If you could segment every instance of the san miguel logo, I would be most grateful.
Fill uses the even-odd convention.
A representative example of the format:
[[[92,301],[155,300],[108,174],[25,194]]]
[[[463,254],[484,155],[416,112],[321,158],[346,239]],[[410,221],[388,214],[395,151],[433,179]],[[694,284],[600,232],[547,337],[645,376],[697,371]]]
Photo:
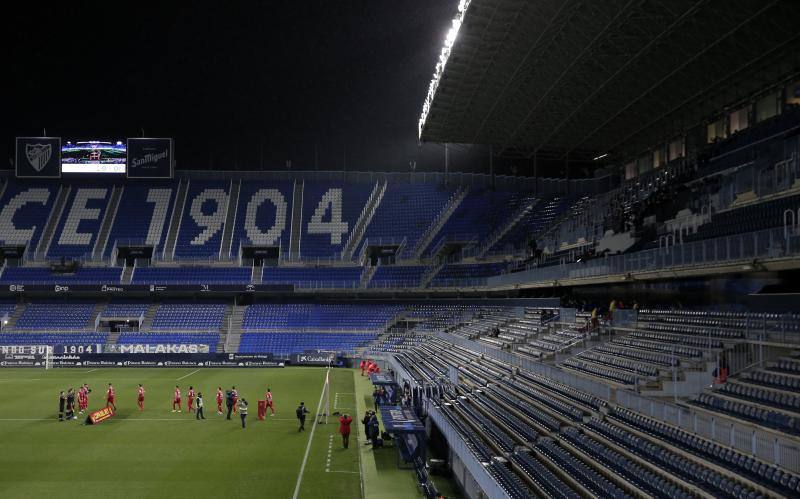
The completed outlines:
[[[164,151],[155,153],[147,153],[138,158],[131,158],[131,167],[139,167],[144,166],[150,164],[155,164],[163,160],[167,159],[169,155],[169,152],[166,148]]]
[[[26,144],[25,147],[26,158],[31,166],[35,171],[40,172],[48,163],[52,155],[52,144]]]

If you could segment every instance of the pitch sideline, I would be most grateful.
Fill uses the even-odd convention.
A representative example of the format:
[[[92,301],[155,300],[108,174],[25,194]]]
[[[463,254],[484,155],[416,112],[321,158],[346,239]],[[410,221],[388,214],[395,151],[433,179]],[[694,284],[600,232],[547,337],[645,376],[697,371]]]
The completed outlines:
[[[327,370],[316,411],[314,418],[315,420],[310,433],[305,453],[298,476],[296,486],[292,498],[297,499],[299,494],[303,475],[307,462],[313,440],[313,436],[317,425],[316,419],[320,411],[325,392],[325,383],[329,380],[330,366]]]

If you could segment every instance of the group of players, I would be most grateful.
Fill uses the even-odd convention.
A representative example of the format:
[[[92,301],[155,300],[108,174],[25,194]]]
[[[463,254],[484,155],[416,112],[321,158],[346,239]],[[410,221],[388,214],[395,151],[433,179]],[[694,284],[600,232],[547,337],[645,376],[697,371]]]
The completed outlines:
[[[59,420],[77,419],[75,412],[75,402],[77,397],[78,414],[83,414],[88,409],[90,389],[88,384],[84,384],[76,391],[71,387],[65,392],[61,390],[59,400]],[[224,394],[222,387],[218,387],[216,394],[217,414],[223,415],[223,403],[227,397],[233,401],[232,408],[234,415],[237,411],[239,396],[238,390],[234,386]],[[186,393],[188,413],[200,411],[198,416],[202,416],[203,400],[202,393],[195,393],[194,387],[190,385]],[[180,387],[176,384],[173,396],[173,413],[182,412],[182,393]],[[109,382],[106,394],[106,407],[110,407],[116,412],[116,396],[114,386]],[[137,391],[137,404],[139,411],[144,411],[145,395],[145,389],[142,384],[138,384]],[[265,395],[266,409],[271,410],[271,416],[275,415],[272,390],[268,387]]]
[[[61,390],[59,401],[59,421],[77,419],[74,406],[77,393],[77,398],[79,414],[83,414],[88,408],[89,402],[88,397],[92,390],[84,383],[77,392],[71,387],[65,392]],[[227,419],[231,419],[231,410],[235,414],[238,408],[241,413],[242,425],[244,429],[247,411],[247,403],[245,399],[239,400],[239,393],[235,386],[225,392],[220,385],[216,391],[217,414],[223,416],[223,402],[227,401],[228,412]],[[196,393],[191,384],[186,392],[187,402],[187,412],[196,414],[196,419],[205,419],[203,412],[203,396],[201,392]],[[339,432],[342,436],[344,449],[349,447],[350,426],[353,420],[348,414],[343,414],[339,419],[340,425]],[[109,382],[106,394],[106,406],[116,412],[116,394],[113,385]],[[172,413],[182,412],[182,392],[179,385],[175,385]],[[303,432],[307,411],[302,401],[296,411],[299,422],[299,430]],[[144,411],[145,395],[146,391],[142,384],[138,384],[137,391],[137,404],[139,411]],[[268,408],[274,417],[275,413],[272,390],[268,387],[265,396],[265,413]],[[368,371],[375,372],[374,368],[371,364]],[[366,367],[362,364],[362,373]]]
[[[375,373],[379,373],[381,372],[380,368],[377,363],[370,359],[362,360],[359,365],[361,373],[361,377],[365,375],[365,372],[368,376]]]
[[[77,419],[75,412],[75,403],[77,397],[77,401],[79,414],[83,414],[88,407],[88,396],[91,391],[87,384],[83,384],[76,392],[72,386],[65,392],[61,390],[59,398],[59,420],[62,421],[72,419]]]

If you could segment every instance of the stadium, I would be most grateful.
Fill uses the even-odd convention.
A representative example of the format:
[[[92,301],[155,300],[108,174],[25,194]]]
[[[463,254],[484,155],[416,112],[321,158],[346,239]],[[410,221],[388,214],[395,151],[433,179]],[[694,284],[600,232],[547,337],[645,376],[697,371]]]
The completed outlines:
[[[108,11],[30,12],[11,18],[14,86],[3,133],[9,160],[0,180],[0,497],[129,497],[442,498],[800,498],[800,10],[793,0],[732,1],[454,0],[438,2],[251,5],[142,8],[107,23]],[[75,33],[76,24],[97,28]],[[120,40],[101,48],[96,40]]]

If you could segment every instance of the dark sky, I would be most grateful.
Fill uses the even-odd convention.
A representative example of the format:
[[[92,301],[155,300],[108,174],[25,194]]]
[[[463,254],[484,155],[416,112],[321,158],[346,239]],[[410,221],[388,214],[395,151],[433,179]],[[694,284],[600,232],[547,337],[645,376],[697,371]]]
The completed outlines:
[[[442,169],[442,146],[428,144],[420,151],[416,138],[417,121],[433,69],[459,0],[368,0],[294,1],[248,2],[163,2],[151,4],[127,2],[124,9],[111,3],[63,2],[3,17],[3,30],[10,39],[11,70],[3,77],[11,83],[4,112],[2,146],[13,157],[13,136],[46,134],[70,139],[117,138],[141,135],[175,137],[178,168],[259,169],[263,160],[264,169],[282,169],[290,158],[294,169],[314,169],[314,147],[318,145],[319,169],[341,169],[346,157],[348,169],[407,170],[410,159],[418,159],[418,170]],[[454,153],[454,170],[474,170],[466,152]]]

